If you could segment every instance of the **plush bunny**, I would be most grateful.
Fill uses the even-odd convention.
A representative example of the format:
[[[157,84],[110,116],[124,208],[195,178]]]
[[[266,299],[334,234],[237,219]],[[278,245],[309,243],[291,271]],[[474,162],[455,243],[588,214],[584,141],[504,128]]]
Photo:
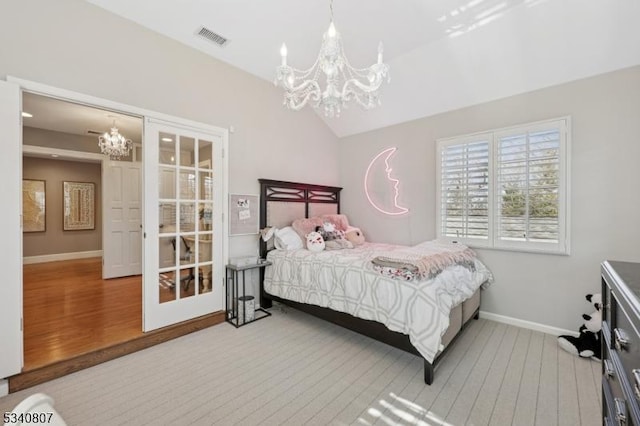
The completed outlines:
[[[365,242],[365,238],[362,232],[359,228],[352,227],[348,227],[346,233],[345,238],[353,244],[353,246],[357,246],[362,244]]]

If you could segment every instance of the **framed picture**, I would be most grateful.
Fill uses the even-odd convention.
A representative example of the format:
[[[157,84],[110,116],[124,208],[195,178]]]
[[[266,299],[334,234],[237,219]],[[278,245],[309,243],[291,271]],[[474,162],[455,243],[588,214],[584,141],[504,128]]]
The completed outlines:
[[[63,230],[67,231],[72,230],[91,230],[95,229],[95,184],[83,182],[71,182],[65,181],[63,184]]]
[[[229,235],[241,235],[258,234],[259,228],[259,195],[250,195],[230,194],[229,205]]]
[[[37,180],[23,179],[22,192],[23,190],[23,232],[42,232],[46,231],[46,185],[44,180]]]

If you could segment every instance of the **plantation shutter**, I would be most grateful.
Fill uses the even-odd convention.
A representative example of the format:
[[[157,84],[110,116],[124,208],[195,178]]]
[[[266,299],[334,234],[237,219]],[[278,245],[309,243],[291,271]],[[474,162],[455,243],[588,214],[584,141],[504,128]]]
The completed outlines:
[[[489,171],[490,149],[489,138],[481,135],[463,143],[445,143],[440,146],[440,182],[439,186],[440,198],[440,236],[463,240],[472,239],[476,245],[489,240]]]
[[[496,176],[495,208],[496,216],[495,247],[517,246],[525,241],[529,247],[533,245],[559,245],[562,241],[560,217],[561,207],[561,150],[564,133],[563,122],[554,122],[527,128],[521,128],[514,131],[496,134],[496,156],[495,160]]]

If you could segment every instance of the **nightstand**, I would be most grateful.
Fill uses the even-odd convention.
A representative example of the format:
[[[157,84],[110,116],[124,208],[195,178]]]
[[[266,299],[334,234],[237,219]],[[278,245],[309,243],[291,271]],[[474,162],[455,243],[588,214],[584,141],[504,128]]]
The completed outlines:
[[[241,266],[230,264],[226,265],[226,321],[233,325],[237,328],[272,315],[263,308],[256,308],[256,302],[260,303],[260,294],[257,295],[257,300],[252,296],[246,294],[246,271],[254,269],[259,269],[271,265],[271,262],[261,260],[257,261],[259,262]]]

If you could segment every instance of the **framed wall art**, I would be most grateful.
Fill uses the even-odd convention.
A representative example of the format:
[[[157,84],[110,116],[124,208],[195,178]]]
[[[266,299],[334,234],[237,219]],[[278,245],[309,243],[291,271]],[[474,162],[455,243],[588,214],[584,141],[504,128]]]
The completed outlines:
[[[84,182],[71,182],[65,181],[63,184],[63,230],[67,231],[74,230],[91,230],[95,229],[95,184]]]
[[[255,195],[251,195],[229,194],[229,235],[240,235],[257,234],[259,230],[259,196]]]
[[[22,189],[23,207],[23,232],[46,232],[46,184],[44,180],[39,180],[23,179]]]

